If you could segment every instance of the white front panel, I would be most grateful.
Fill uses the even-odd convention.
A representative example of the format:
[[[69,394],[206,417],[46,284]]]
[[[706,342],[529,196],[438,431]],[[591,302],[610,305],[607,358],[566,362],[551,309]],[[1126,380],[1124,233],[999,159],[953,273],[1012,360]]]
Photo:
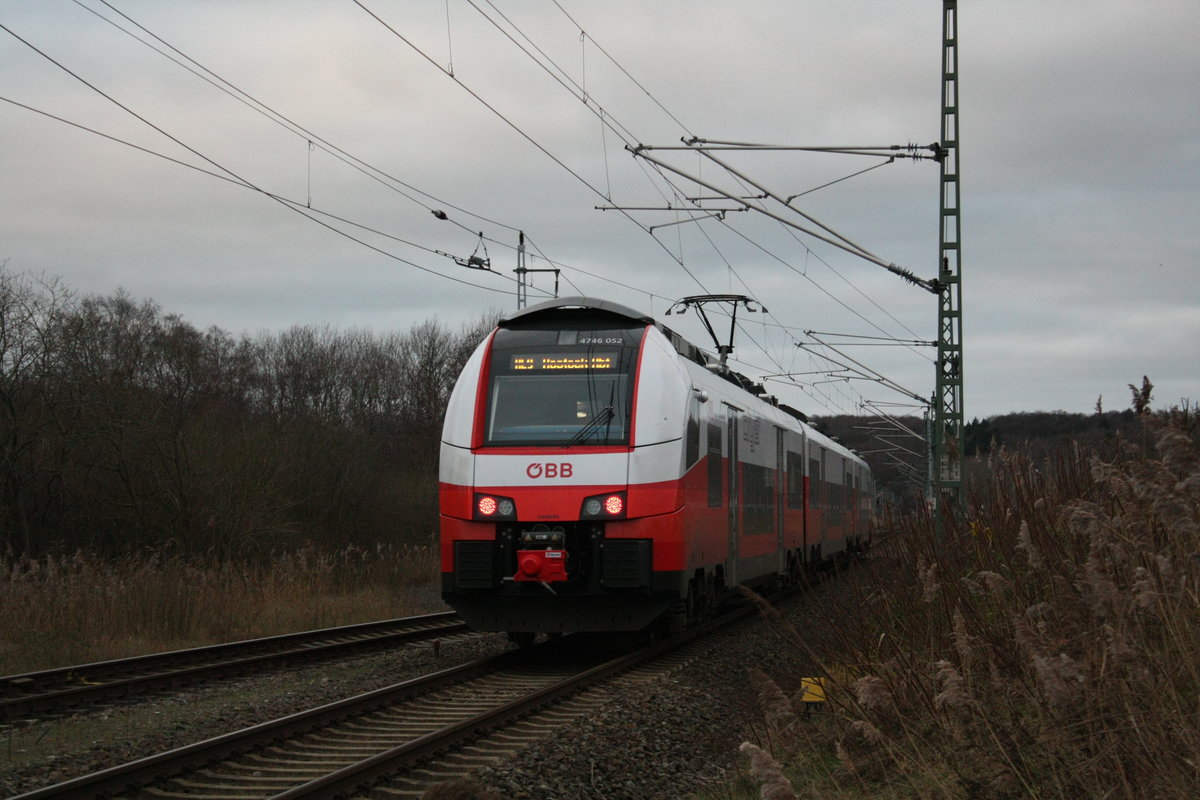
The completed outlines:
[[[663,335],[654,326],[647,329],[639,368],[635,431],[637,447],[682,439],[687,421],[687,407],[691,394],[691,381],[681,365],[679,356]]]
[[[596,454],[572,453],[568,452],[522,455],[490,455],[480,454],[476,456],[474,485],[492,487],[513,486],[613,485],[627,483],[629,454],[624,452]]]
[[[661,482],[671,480],[677,480],[682,477],[683,449],[683,439],[652,446],[638,448],[632,455],[629,474],[629,484],[636,485]]]
[[[494,335],[494,331],[475,350],[464,367],[453,389],[448,403],[443,425],[442,442],[461,448],[470,448],[475,418],[476,398],[486,349]]]
[[[470,485],[473,469],[472,462],[473,456],[469,448],[456,447],[443,442],[440,448],[439,471],[439,480],[443,483],[461,486]]]

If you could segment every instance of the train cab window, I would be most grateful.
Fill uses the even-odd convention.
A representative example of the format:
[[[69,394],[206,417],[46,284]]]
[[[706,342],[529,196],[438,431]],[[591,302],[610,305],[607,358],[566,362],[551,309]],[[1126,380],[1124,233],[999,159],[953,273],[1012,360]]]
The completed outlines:
[[[628,444],[631,425],[633,391],[638,352],[645,328],[628,328],[592,318],[569,318],[546,320],[499,329],[492,344],[484,444],[495,446],[544,445],[560,446]]]
[[[722,505],[723,497],[722,433],[719,424],[710,420],[707,429],[707,465],[708,487],[708,506],[713,507],[718,507]]]

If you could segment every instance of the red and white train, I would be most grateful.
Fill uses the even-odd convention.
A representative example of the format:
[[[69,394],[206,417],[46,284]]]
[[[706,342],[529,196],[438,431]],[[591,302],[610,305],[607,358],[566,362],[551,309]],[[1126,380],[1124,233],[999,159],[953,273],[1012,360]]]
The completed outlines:
[[[439,458],[442,596],[475,630],[508,632],[520,640],[538,632],[629,631],[678,626],[706,614],[724,592],[740,583],[751,586],[795,578],[803,571],[865,544],[875,502],[871,473],[861,457],[805,423],[802,415],[752,393],[750,382],[709,361],[700,350],[648,316],[604,300],[578,297],[552,300],[505,317],[468,360],[447,406]]]

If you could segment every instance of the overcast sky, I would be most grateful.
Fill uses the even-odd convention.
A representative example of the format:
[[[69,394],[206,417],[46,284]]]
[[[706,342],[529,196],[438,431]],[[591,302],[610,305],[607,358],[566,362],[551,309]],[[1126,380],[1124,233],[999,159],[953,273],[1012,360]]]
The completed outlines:
[[[3,0],[0,8],[0,257],[9,272],[55,275],[80,294],[127,292],[203,328],[214,325],[238,335],[305,325],[402,330],[435,316],[450,326],[514,308],[517,231],[529,236],[528,268],[561,268],[560,293],[597,295],[653,313],[701,346],[712,346],[695,315],[661,317],[675,298],[707,292],[750,294],[771,312],[747,315],[735,342],[740,369],[750,375],[796,374],[768,384],[783,400],[813,414],[860,413],[862,402],[907,404],[912,398],[871,381],[818,374],[832,365],[796,345],[817,336],[916,396],[932,395],[933,348],[882,346],[883,341],[936,339],[936,298],[871,263],[750,211],[695,221],[679,210],[596,210],[598,206],[679,208],[707,190],[632,156],[624,144],[677,145],[682,137],[802,146],[926,145],[939,139],[941,1],[935,0],[605,0],[397,0],[261,2],[257,0]],[[1015,411],[1127,408],[1130,384],[1150,376],[1158,406],[1200,399],[1200,5],[1194,0],[963,0],[959,13],[960,135],[965,402],[968,419]],[[721,154],[736,170],[783,197],[802,194],[792,205],[879,256],[927,279],[937,274],[938,167],[932,162],[794,152]],[[678,169],[736,193],[746,189],[696,152],[653,151]],[[553,276],[537,273],[529,300],[553,292]],[[472,255],[489,260],[491,273],[459,266]],[[246,94],[291,122],[261,114]]]

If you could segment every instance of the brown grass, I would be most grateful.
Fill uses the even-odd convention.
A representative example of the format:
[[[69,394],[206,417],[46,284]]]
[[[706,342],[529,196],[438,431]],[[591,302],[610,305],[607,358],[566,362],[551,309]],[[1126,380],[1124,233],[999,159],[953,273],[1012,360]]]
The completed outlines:
[[[1200,786],[1200,458],[1195,415],[1184,410],[1147,416],[1148,451],[1127,445],[1102,458],[1074,447],[1038,464],[1011,450],[993,456],[989,484],[974,487],[966,517],[948,520],[946,541],[938,540],[928,513],[889,522],[893,534],[881,543],[870,563],[807,612],[804,633],[791,631],[798,650],[822,665],[829,699],[825,713],[789,722],[787,738],[779,732],[780,709],[766,710],[773,745],[799,798],[1193,798]],[[783,685],[798,686],[799,676],[780,676]]]
[[[282,553],[264,561],[208,561],[155,554],[112,560],[81,552],[68,557],[0,559],[0,674],[9,674],[153,652],[442,610],[436,587],[437,568],[436,551],[432,546],[377,547],[369,550],[353,547],[327,554],[308,549]]]

